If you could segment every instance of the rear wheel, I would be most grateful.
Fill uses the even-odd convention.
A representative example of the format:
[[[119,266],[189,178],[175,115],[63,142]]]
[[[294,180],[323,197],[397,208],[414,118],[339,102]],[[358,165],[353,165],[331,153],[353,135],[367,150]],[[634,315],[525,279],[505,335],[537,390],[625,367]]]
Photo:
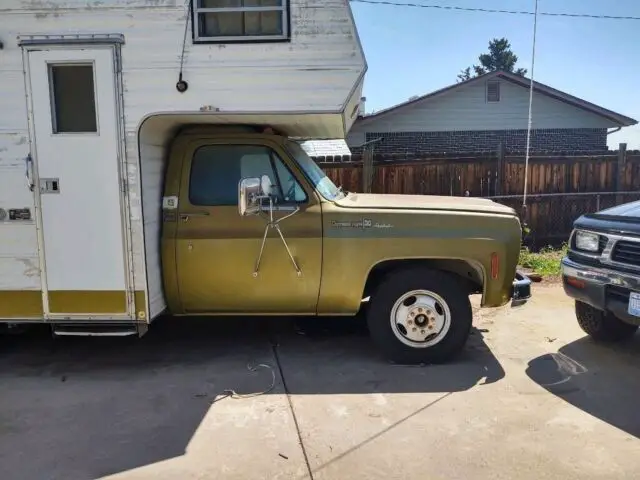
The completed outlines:
[[[390,273],[377,288],[373,294],[367,315],[367,321],[371,337],[389,360],[404,364],[429,363],[441,363],[453,359],[463,348],[469,336],[472,320],[472,311],[467,291],[455,276],[444,272],[427,269],[412,269]]]
[[[578,322],[583,331],[599,342],[618,342],[632,337],[638,329],[638,326],[629,324],[622,321],[610,313],[602,311],[582,302],[575,301],[575,311]]]

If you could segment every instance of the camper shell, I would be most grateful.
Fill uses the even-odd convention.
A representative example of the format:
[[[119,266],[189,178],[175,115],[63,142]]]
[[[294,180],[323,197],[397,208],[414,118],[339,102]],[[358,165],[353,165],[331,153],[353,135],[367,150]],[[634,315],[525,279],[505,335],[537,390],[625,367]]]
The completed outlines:
[[[96,320],[149,322],[166,309],[160,263],[161,208],[168,148],[178,132],[187,125],[259,125],[285,129],[299,139],[344,139],[358,112],[366,64],[348,2],[280,0],[285,24],[283,35],[202,38],[202,8],[216,2],[197,0],[130,1],[58,0],[43,3],[7,0],[0,7],[0,33],[2,37],[0,86],[0,238],[0,320],[43,321]]]

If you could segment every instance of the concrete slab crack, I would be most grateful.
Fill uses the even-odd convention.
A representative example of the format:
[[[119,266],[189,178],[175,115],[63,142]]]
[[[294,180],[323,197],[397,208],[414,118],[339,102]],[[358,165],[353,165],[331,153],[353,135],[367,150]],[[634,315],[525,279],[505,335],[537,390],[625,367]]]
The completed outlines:
[[[302,451],[309,479],[313,480],[313,474],[306,449],[302,438],[301,431],[294,407],[291,398],[290,392],[286,382],[286,380],[277,349],[278,345],[276,341],[272,341],[272,350],[280,375],[282,379],[283,385],[296,430],[300,447]]]

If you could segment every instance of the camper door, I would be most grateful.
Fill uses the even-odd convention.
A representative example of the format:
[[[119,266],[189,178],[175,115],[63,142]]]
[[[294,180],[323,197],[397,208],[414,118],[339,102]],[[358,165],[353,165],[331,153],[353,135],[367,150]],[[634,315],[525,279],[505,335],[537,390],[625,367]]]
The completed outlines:
[[[119,117],[116,90],[116,73],[113,48],[105,46],[67,46],[27,50],[30,90],[33,154],[35,165],[35,190],[39,207],[40,239],[44,311],[47,318],[132,318],[132,302],[128,281],[128,260],[126,245],[122,185]]]

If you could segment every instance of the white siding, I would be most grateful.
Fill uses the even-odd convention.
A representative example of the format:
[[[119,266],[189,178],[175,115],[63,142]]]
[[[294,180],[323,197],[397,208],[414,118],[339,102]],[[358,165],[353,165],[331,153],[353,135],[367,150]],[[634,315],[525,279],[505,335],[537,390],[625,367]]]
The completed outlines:
[[[162,269],[160,249],[160,241],[162,222],[162,213],[161,209],[163,189],[165,159],[166,151],[162,146],[147,144],[142,144],[141,149],[143,159],[141,175],[142,181],[144,222],[146,262],[146,270],[148,285],[148,299],[150,307],[149,317],[154,318],[166,308],[162,278]]]
[[[365,123],[356,123],[350,133],[367,132],[421,132],[527,129],[529,94],[528,89],[500,80],[500,102],[490,103],[485,101],[486,81],[454,89],[439,96],[389,113]],[[610,128],[616,125],[602,117],[541,94],[534,92],[532,111],[532,128],[537,129],[572,128]]]
[[[40,290],[41,286],[37,238],[37,232],[34,220],[28,221],[10,221],[8,217],[8,210],[18,208],[31,208],[32,218],[35,218],[33,194],[27,187],[25,175],[25,158],[28,152],[28,136],[26,131],[20,131],[21,125],[17,124],[14,133],[9,133],[5,130],[0,132],[0,209],[4,210],[7,216],[4,220],[0,220],[0,289],[23,290]],[[24,94],[22,98],[21,112],[25,111]],[[16,115],[18,121],[21,115]]]
[[[360,98],[365,62],[348,2],[344,0],[292,0],[291,12],[292,38],[290,42],[234,44],[192,44],[189,30],[185,49],[183,77],[189,84],[189,90],[182,94],[176,91],[188,1],[179,0],[1,0],[0,19],[4,45],[0,73],[0,208],[28,206],[33,209],[33,195],[26,189],[24,175],[24,157],[29,153],[27,115],[21,50],[16,41],[17,35],[123,33],[125,40],[122,51],[127,158],[134,259],[134,285],[136,290],[149,288],[150,314],[154,315],[164,307],[158,250],[160,226],[159,208],[162,166],[165,144],[143,144],[142,173],[138,153],[138,128],[143,117],[156,112],[198,111],[204,106],[213,106],[224,111],[337,112],[349,101],[344,120],[347,130],[351,123],[351,106]],[[0,289],[40,288],[39,278],[22,259],[37,260],[37,245],[33,245],[35,226],[0,222],[0,238],[23,238],[32,253],[19,256],[0,241]],[[141,205],[143,196],[145,220],[143,225]]]

